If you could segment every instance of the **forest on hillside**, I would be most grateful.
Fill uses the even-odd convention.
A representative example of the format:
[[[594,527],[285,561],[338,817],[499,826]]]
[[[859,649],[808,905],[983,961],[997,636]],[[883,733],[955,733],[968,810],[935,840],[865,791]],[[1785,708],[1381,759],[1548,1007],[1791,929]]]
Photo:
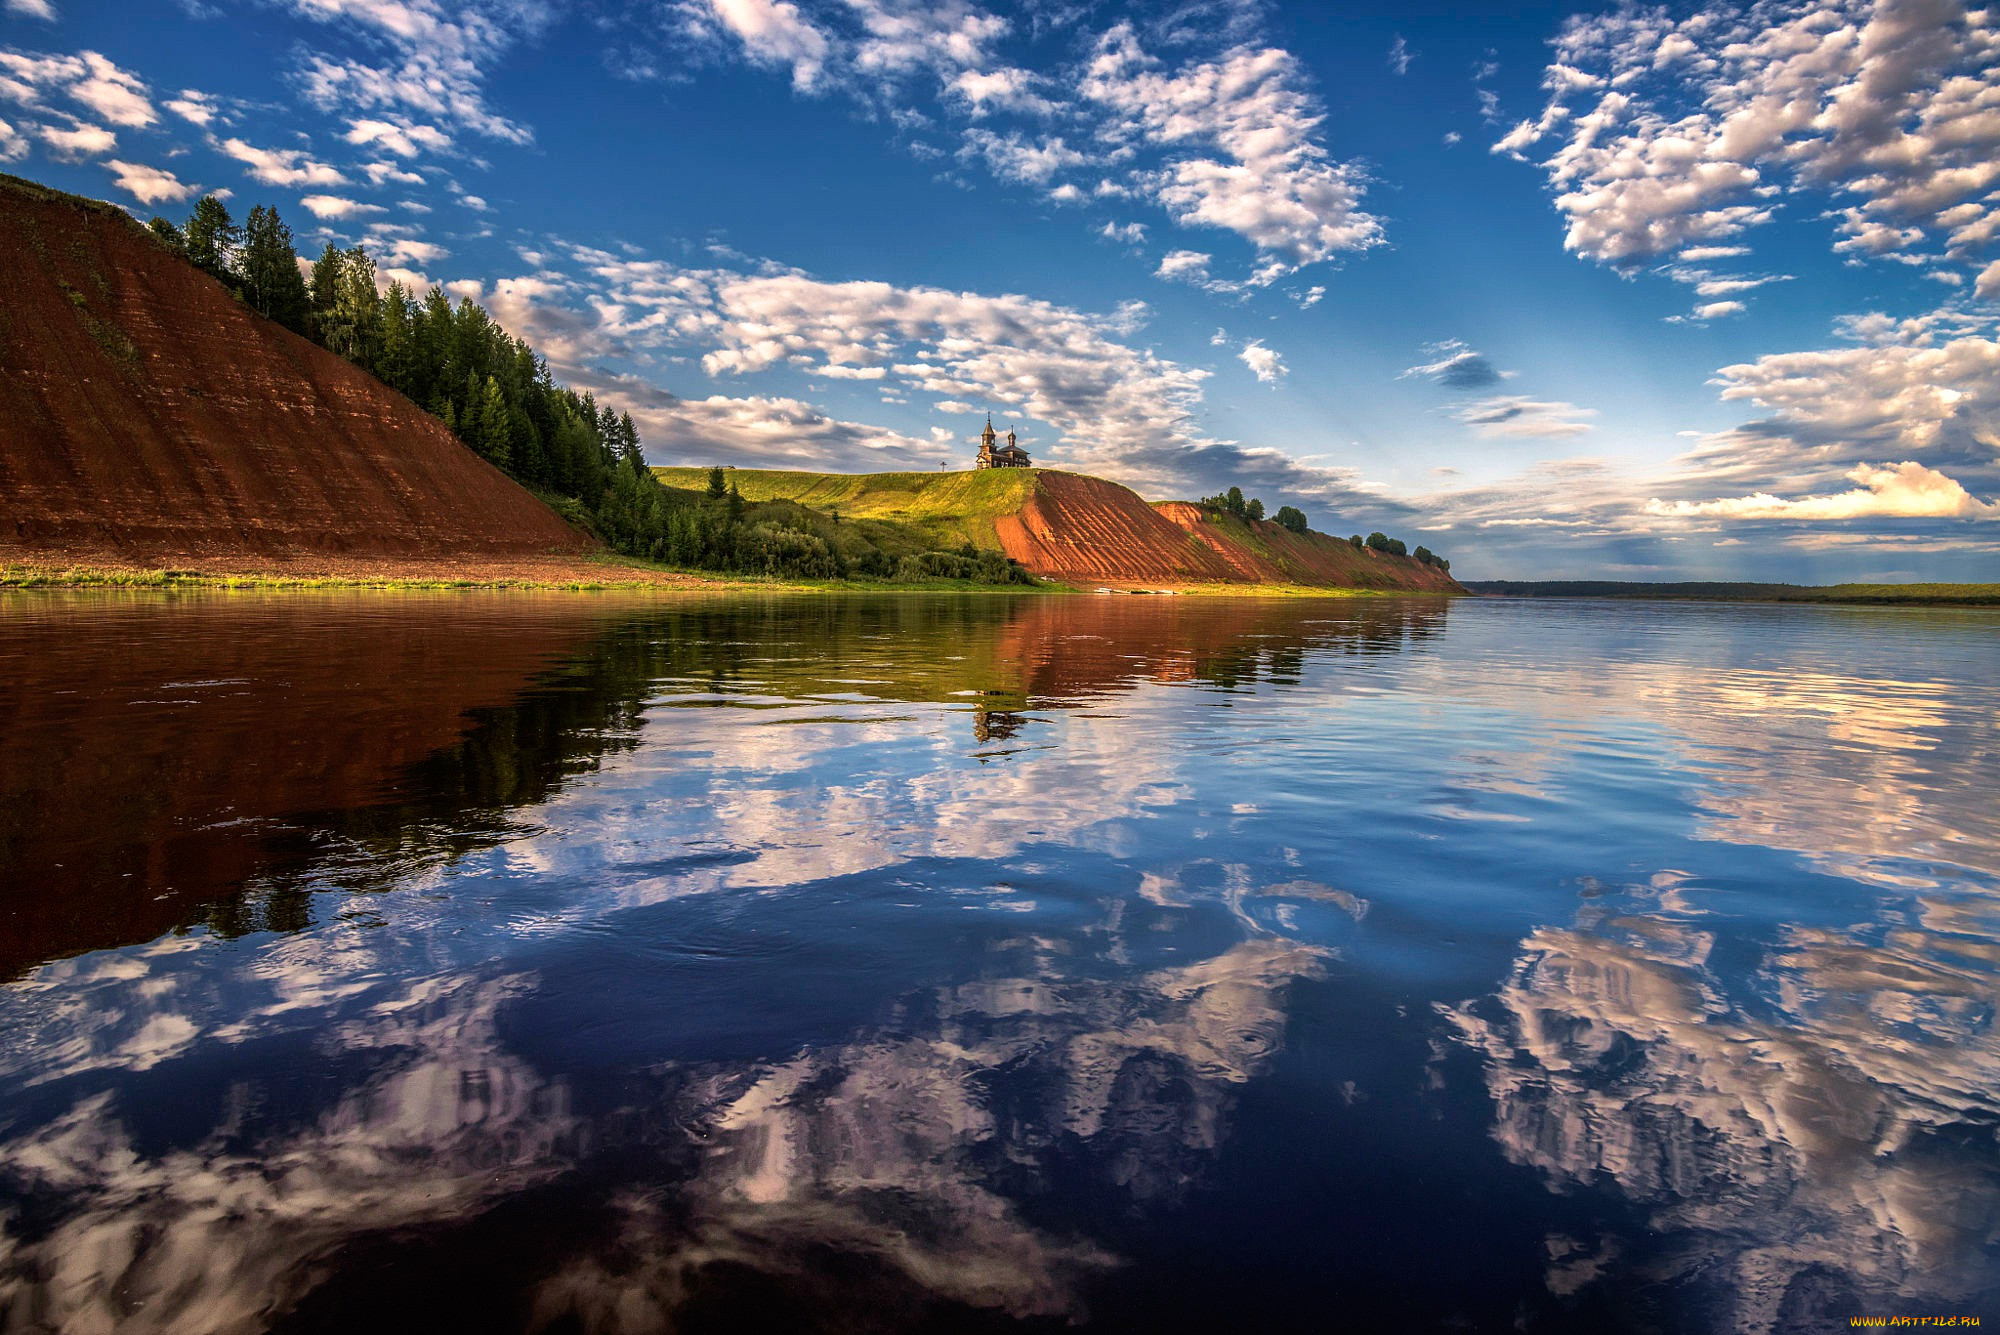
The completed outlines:
[[[258,204],[240,226],[219,197],[199,199],[183,225],[155,216],[147,228],[160,243],[227,286],[247,306],[360,367],[442,420],[467,446],[619,553],[692,569],[806,579],[870,578],[902,582],[961,580],[990,584],[1027,584],[1034,580],[1016,563],[991,552],[912,550],[908,543],[883,542],[798,505],[751,505],[718,475],[701,491],[661,486],[646,465],[632,418],[552,380],[546,360],[467,296],[454,304],[437,285],[418,295],[397,282],[379,285],[376,264],[361,245],[345,249],[328,244],[307,273],[299,263],[293,235],[274,208]]]

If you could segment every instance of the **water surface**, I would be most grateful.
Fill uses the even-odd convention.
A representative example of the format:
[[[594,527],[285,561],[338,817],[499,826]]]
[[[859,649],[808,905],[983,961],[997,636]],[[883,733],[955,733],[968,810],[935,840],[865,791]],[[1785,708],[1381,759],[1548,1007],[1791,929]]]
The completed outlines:
[[[2000,615],[1988,612],[1586,602],[910,596],[635,601],[610,595],[43,594],[0,601],[0,1326],[23,1331],[1222,1329],[1839,1330],[1856,1314],[2000,1315],[2000,784]]]

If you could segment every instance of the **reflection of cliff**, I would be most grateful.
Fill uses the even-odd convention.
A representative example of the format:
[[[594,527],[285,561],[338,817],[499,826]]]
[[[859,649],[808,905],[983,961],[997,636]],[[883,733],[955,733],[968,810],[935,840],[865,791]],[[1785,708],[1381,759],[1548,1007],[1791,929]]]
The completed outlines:
[[[541,802],[635,737],[650,699],[685,705],[868,699],[960,705],[975,698],[975,742],[1022,740],[1025,710],[1162,680],[1223,685],[1295,676],[1308,653],[1389,654],[1443,629],[1446,604],[1121,598],[928,598],[623,600],[606,596],[286,595],[156,599],[67,596],[9,620],[0,656],[14,689],[0,695],[0,978],[43,960],[150,938],[197,922],[226,933],[306,926],[314,889],[384,887],[433,862],[512,835],[509,811]]]
[[[1660,1276],[1698,1284],[1720,1310],[1718,1330],[1786,1330],[1829,1284],[1870,1301],[1861,1311],[1893,1310],[1915,1299],[1957,1298],[1996,1283],[1993,1247],[2000,1241],[2000,1166],[1992,1157],[1991,1091],[2000,1085],[2000,1036],[1994,1031],[1992,962],[1968,953],[1965,939],[1905,923],[1835,931],[1792,929],[1747,983],[1711,959],[1718,939],[1695,922],[1641,915],[1605,918],[1573,930],[1542,929],[1525,940],[1516,972],[1495,998],[1447,1013],[1463,1042],[1485,1055],[1497,1138],[1511,1160],[1537,1168],[1557,1186],[1610,1184],[1651,1210],[1651,1227],[1667,1241],[1648,1263]],[[1991,902],[1973,905],[1985,941],[2000,924]]]
[[[1325,951],[1259,936],[1196,964],[1104,979],[1047,942],[1018,947],[1023,971],[909,996],[889,1025],[768,1065],[703,1064],[635,1081],[643,1102],[580,1118],[564,1086],[532,1072],[496,1044],[496,1023],[507,1004],[533,1004],[533,979],[414,985],[380,1017],[334,1026],[325,1047],[329,1068],[366,1070],[323,1113],[300,1120],[268,1115],[256,1076],[232,1089],[222,1123],[192,1145],[162,1153],[145,1149],[108,1096],[92,1096],[52,1123],[0,1146],[12,1197],[32,1204],[37,1228],[0,1231],[0,1315],[11,1329],[258,1331],[302,1302],[329,1309],[394,1303],[395,1293],[363,1293],[379,1277],[346,1268],[384,1237],[433,1260],[483,1210],[531,1190],[548,1197],[574,1169],[609,1235],[543,1233],[534,1269],[485,1278],[529,1314],[529,1327],[621,1332],[674,1329],[679,1310],[698,1303],[706,1316],[866,1310],[874,1327],[924,1328],[944,1310],[985,1308],[1021,1317],[1078,1315],[1078,1281],[1114,1261],[1091,1241],[1034,1223],[1033,1198],[1058,1180],[1073,1191],[1079,1176],[1134,1205],[1172,1199],[1200,1174],[1224,1137],[1233,1088],[1262,1071],[1281,1044],[1284,988],[1319,972]]]
[[[304,921],[302,901],[279,895],[248,905],[241,892],[251,877],[324,859],[325,813],[393,800],[409,768],[430,756],[433,771],[419,788],[433,792],[457,756],[457,807],[538,801],[572,757],[535,754],[542,736],[516,734],[511,717],[488,714],[472,746],[457,746],[475,724],[467,712],[509,707],[538,674],[587,645],[617,604],[606,600],[527,596],[214,595],[159,599],[61,594],[11,608],[0,652],[10,689],[0,693],[0,907],[0,978],[38,960],[153,937],[174,926],[205,920],[221,927],[296,927]],[[604,717],[584,709],[536,726],[602,730]]]

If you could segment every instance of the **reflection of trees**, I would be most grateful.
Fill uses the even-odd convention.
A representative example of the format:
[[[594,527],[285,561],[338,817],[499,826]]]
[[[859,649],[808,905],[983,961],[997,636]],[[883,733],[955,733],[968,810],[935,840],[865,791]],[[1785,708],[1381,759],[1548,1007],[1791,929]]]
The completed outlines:
[[[1028,711],[1155,681],[1198,681],[1227,689],[1260,679],[1293,680],[1308,653],[1391,654],[1442,630],[1448,607],[1435,601],[967,597],[619,599],[522,595],[444,598],[294,597],[96,604],[10,625],[0,651],[18,689],[0,695],[0,864],[34,874],[10,877],[0,977],[41,961],[200,924],[226,934],[307,926],[317,889],[380,889],[519,832],[512,813],[544,802],[611,752],[631,747],[655,698],[726,705],[854,697],[953,705],[976,693],[975,741],[1010,740]]]
[[[1992,1154],[1991,1090],[2000,1086],[2000,1044],[1994,1032],[1991,961],[1973,958],[1967,939],[1902,923],[1788,931],[1747,982],[1716,961],[1718,938],[1695,922],[1650,915],[1592,920],[1573,930],[1541,929],[1525,940],[1514,975],[1494,998],[1446,1013],[1464,1043],[1485,1055],[1497,1139],[1511,1160],[1537,1168],[1556,1186],[1610,1184],[1651,1210],[1651,1226],[1666,1239],[1640,1268],[1703,1288],[1722,1311],[1717,1328],[1750,1331],[1786,1329],[1832,1285],[1871,1312],[1906,1307],[1911,1299],[1961,1298],[1995,1281],[1992,1249],[2000,1234],[2000,1168]],[[1981,941],[2000,927],[1990,902],[1978,903]]]
[[[0,1231],[0,1312],[11,1328],[256,1331],[295,1308],[394,1303],[394,1292],[354,1293],[382,1278],[347,1266],[392,1239],[401,1250],[481,1245],[453,1229],[476,1230],[479,1213],[525,1193],[555,1202],[571,1174],[600,1215],[579,1235],[543,1234],[533,1270],[490,1279],[494,1288],[520,1287],[530,1326],[615,1331],[670,1330],[683,1307],[719,1314],[852,1310],[918,1330],[951,1309],[988,1309],[1018,1317],[1079,1315],[1077,1282],[1113,1261],[1094,1243],[1035,1222],[1032,1199],[1059,1182],[1139,1204],[1174,1198],[1199,1176],[1223,1139],[1234,1088],[1263,1070],[1281,1043],[1284,989],[1320,971],[1325,951],[1256,935],[1205,961],[1132,976],[1042,942],[1016,946],[1019,971],[911,995],[884,1026],[771,1064],[708,1063],[634,1079],[639,1101],[585,1117],[566,1091],[507,1054],[495,1038],[506,1003],[533,995],[532,978],[414,984],[378,1018],[334,1025],[323,1047],[329,1070],[357,1072],[324,1111],[301,1118],[270,1115],[257,1077],[232,1088],[220,1124],[185,1149],[147,1150],[108,1095],[89,1096],[68,1114],[0,1146],[11,1192],[36,1218],[35,1228]]]

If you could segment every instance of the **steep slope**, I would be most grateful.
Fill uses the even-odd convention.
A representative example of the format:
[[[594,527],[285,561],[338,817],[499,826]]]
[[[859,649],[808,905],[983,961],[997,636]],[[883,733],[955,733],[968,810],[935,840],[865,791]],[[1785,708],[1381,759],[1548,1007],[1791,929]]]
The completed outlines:
[[[1353,547],[1347,540],[1316,532],[1296,534],[1271,521],[1247,521],[1205,512],[1198,506],[1184,502],[1164,502],[1154,507],[1162,516],[1230,562],[1240,575],[1263,581],[1401,591],[1464,592],[1461,586],[1446,572],[1416,560]]]
[[[535,498],[462,445],[440,422],[360,369],[241,306],[222,286],[170,254],[121,211],[0,176],[0,251],[16,258],[0,269],[0,560],[297,566],[329,560],[488,560],[584,553],[592,544]]]
[[[1448,574],[1412,559],[1356,549],[1344,540],[1317,533],[1296,535],[1267,520],[1253,523],[1207,513],[1183,501],[1149,504],[1123,486],[1098,478],[1043,469],[845,475],[783,470],[732,469],[726,474],[747,500],[785,500],[856,519],[909,525],[929,541],[951,546],[967,541],[984,550],[1001,550],[1039,575],[1074,584],[1128,587],[1263,584],[1426,592],[1463,592]],[[668,486],[697,489],[707,485],[708,469],[656,467],[655,472]]]
[[[1004,517],[996,524],[1003,550],[1036,573],[1075,583],[1156,585],[1261,582],[1255,573],[1238,569],[1228,558],[1184,532],[1126,488],[1099,478],[1040,470],[1037,494],[1016,514]]]

